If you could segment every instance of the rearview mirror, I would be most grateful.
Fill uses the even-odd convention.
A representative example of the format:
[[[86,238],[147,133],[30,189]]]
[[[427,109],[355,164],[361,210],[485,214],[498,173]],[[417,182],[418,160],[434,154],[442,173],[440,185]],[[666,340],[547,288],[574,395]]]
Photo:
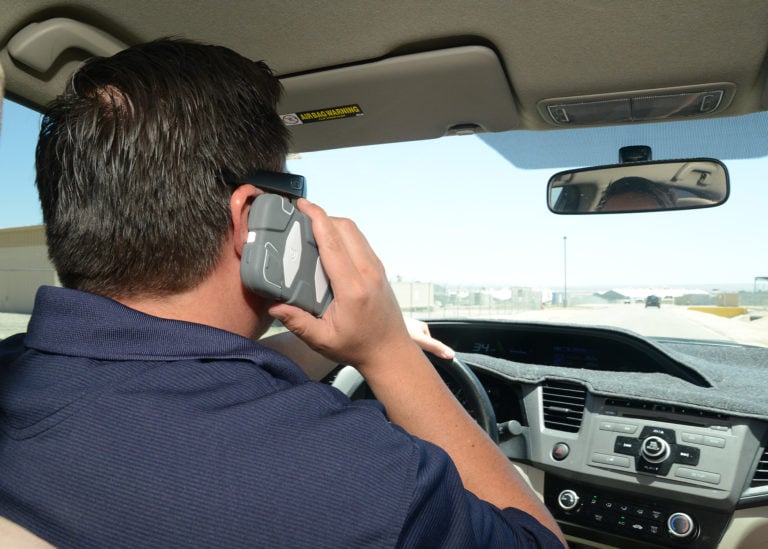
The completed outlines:
[[[723,163],[714,159],[692,159],[686,160],[642,162],[603,166],[559,172],[550,178],[548,185],[548,206],[553,213],[563,214],[626,213],[704,208],[718,206],[727,200],[729,193],[729,178],[727,170]]]

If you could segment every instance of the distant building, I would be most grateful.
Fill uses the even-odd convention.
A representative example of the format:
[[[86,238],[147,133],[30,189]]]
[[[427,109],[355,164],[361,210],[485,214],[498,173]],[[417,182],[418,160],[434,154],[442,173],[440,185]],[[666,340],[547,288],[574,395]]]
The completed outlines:
[[[758,292],[764,292],[768,291],[768,276],[758,276],[754,278],[754,287],[753,292],[757,293]]]
[[[42,285],[60,285],[58,278],[48,258],[44,225],[36,225],[27,227],[0,229],[0,312],[22,313],[27,314],[31,313],[37,288]]]
[[[391,284],[393,291],[401,309],[405,311],[431,311],[435,306],[435,285],[431,283],[394,281]]]
[[[632,300],[632,296],[613,290],[608,291],[597,295],[601,298],[609,302],[614,302],[612,303],[621,302],[628,302]]]

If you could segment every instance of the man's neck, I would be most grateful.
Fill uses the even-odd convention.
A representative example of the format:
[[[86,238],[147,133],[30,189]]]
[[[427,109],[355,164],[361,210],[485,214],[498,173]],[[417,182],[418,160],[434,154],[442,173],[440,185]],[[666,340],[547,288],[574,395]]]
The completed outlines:
[[[229,331],[248,338],[255,339],[261,336],[271,324],[272,319],[267,315],[264,300],[249,293],[239,282],[239,278],[235,280],[237,284],[226,282],[232,277],[224,277],[214,274],[193,289],[169,296],[139,296],[115,299],[122,304],[138,311],[157,317],[198,323]]]

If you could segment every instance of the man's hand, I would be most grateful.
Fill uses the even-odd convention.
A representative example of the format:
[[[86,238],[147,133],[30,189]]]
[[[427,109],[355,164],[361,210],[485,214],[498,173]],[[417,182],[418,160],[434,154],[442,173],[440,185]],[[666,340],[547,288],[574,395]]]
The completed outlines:
[[[432,337],[429,330],[429,325],[422,321],[413,318],[405,317],[406,327],[411,338],[420,346],[422,350],[429,352],[443,359],[452,360],[455,355],[455,351],[444,343]]]
[[[277,304],[270,307],[270,314],[317,352],[339,364],[350,364],[360,368],[373,363],[382,364],[393,349],[414,346],[381,263],[356,225],[349,219],[328,217],[323,209],[301,198],[297,204],[300,210],[310,217],[319,252],[334,294],[334,299],[320,320],[296,307],[285,304]],[[419,338],[426,338],[422,330]]]

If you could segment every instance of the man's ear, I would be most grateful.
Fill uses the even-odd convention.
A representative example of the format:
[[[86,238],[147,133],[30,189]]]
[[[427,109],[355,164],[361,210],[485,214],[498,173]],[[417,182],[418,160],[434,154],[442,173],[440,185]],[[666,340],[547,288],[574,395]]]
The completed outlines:
[[[233,229],[233,238],[236,252],[238,256],[242,256],[242,251],[247,240],[248,234],[248,217],[252,203],[257,196],[264,193],[262,190],[248,184],[240,185],[232,194],[230,201],[230,212]]]

